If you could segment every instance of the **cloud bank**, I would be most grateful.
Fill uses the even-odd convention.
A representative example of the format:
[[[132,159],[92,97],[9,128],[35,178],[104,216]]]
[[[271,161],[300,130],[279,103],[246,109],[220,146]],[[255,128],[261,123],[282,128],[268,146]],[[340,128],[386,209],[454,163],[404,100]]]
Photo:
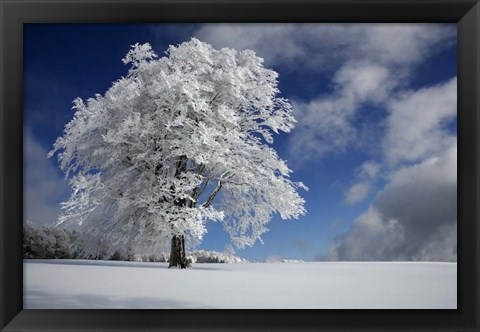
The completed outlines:
[[[457,241],[456,219],[457,207],[457,149],[456,142],[438,157],[427,159],[419,164],[403,168],[394,172],[388,185],[377,196],[369,208],[355,220],[349,231],[337,237],[326,256],[316,258],[331,260],[417,260],[440,261],[456,261]]]
[[[403,93],[388,104],[389,113],[385,138],[383,142],[384,168],[390,169],[387,185],[376,197],[370,207],[354,221],[350,230],[338,237],[326,255],[320,255],[317,259],[338,260],[415,260],[456,261],[457,255],[457,141],[456,134],[451,130],[452,122],[456,119],[457,103],[457,80],[454,78],[446,82],[433,86]],[[359,174],[369,173],[373,168],[364,164]]]

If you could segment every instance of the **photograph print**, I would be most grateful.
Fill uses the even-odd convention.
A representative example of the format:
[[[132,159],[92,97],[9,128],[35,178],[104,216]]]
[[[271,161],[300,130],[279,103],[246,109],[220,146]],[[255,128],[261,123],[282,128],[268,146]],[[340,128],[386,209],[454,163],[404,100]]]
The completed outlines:
[[[457,309],[457,24],[42,24],[24,23],[23,230],[24,309]]]

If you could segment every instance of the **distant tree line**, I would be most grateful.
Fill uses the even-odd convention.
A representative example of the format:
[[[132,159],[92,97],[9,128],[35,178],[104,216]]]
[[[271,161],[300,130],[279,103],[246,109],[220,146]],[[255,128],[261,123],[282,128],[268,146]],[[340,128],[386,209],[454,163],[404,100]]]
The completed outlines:
[[[78,257],[78,253],[72,250],[71,244],[75,241],[78,235],[76,231],[69,232],[62,229],[46,226],[39,228],[24,223],[23,230],[23,259],[31,259],[35,258],[40,259],[51,259],[56,258],[61,259],[76,258]]]
[[[189,254],[190,259],[194,263],[244,263],[248,261],[235,255],[219,252],[213,251],[197,250]]]
[[[108,243],[92,236],[80,232],[76,230],[71,230],[50,226],[36,227],[28,223],[23,225],[23,259],[80,259],[101,260],[124,261],[155,262],[168,262],[169,253],[147,254],[135,253],[130,247],[117,249],[111,248]],[[188,259],[193,263],[238,263],[247,261],[234,255],[230,254],[212,251],[199,250],[190,252]],[[86,250],[87,246],[89,248],[97,248],[94,250]]]
[[[82,259],[115,260],[133,260],[133,254],[131,249],[121,250],[115,250],[112,254],[107,244],[97,239],[86,236],[75,230],[70,230],[49,226],[38,227],[28,224],[24,224],[23,229],[23,259]],[[87,242],[97,241],[96,250],[87,252],[85,249]]]

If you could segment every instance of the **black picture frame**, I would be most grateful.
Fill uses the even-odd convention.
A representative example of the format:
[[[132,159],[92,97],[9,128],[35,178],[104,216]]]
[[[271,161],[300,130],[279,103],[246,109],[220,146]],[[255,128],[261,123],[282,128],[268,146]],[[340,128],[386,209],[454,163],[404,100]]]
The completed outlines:
[[[197,330],[300,331],[304,330],[329,331],[479,331],[479,210],[479,183],[480,39],[480,5],[477,0],[259,0],[136,0],[0,0],[1,43],[0,140],[0,187],[1,239],[0,247],[1,281],[0,328],[4,331],[96,331],[125,330],[193,331]],[[23,178],[23,23],[54,23],[140,23],[163,22],[368,22],[402,22],[406,23],[431,22],[457,23],[458,31],[458,289],[458,309],[454,310],[23,310],[22,242]]]

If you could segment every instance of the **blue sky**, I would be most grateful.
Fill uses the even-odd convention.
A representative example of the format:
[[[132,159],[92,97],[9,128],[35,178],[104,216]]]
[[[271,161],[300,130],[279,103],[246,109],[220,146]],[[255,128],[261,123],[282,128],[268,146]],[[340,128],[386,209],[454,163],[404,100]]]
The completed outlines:
[[[73,115],[72,102],[75,97],[88,98],[97,93],[103,94],[116,79],[127,74],[128,68],[121,60],[132,44],[149,42],[158,55],[163,55],[169,44],[177,44],[195,37],[218,48],[252,49],[265,60],[265,66],[278,71],[281,94],[292,102],[298,126],[290,133],[277,135],[274,147],[294,172],[291,179],[304,182],[311,190],[300,192],[306,201],[307,215],[298,220],[284,221],[275,216],[268,226],[269,230],[255,246],[238,251],[238,256],[259,261],[271,256],[308,260],[427,260],[456,261],[456,25],[366,24],[152,24],[148,25],[26,24],[24,28],[24,218],[36,224],[56,223],[60,203],[69,197],[69,188],[54,158],[48,160],[45,155]],[[210,223],[200,249],[222,251],[229,242],[220,224]]]

